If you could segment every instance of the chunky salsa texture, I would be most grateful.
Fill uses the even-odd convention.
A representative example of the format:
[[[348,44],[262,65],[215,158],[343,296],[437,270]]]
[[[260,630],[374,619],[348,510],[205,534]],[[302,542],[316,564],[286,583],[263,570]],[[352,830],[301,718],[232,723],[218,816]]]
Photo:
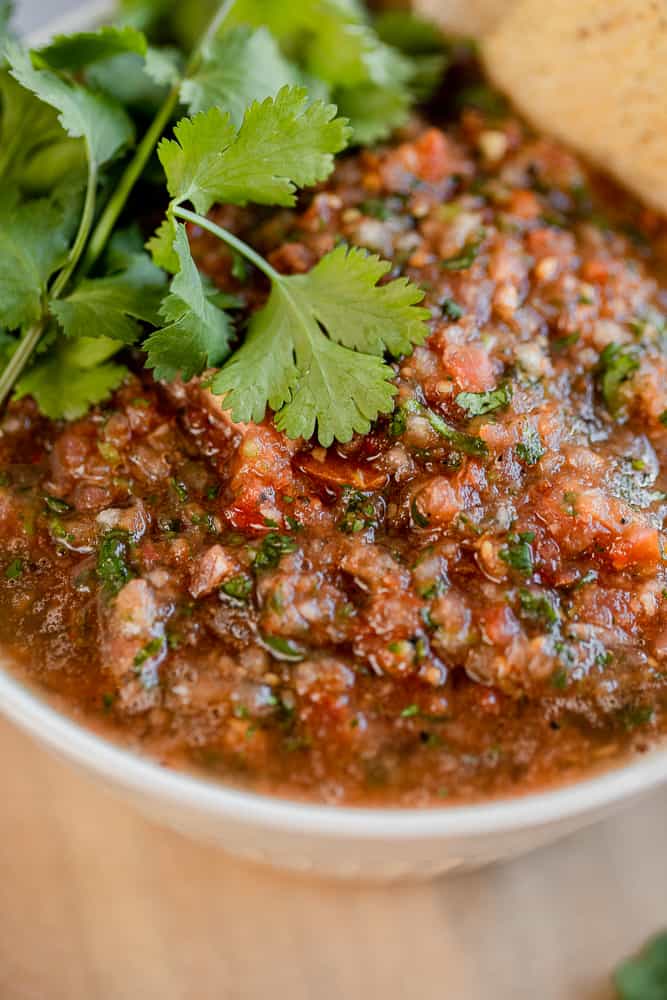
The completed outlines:
[[[667,505],[667,287],[659,282],[667,232],[660,220],[594,179],[572,155],[509,118],[494,121],[469,108],[446,130],[417,121],[390,146],[342,158],[329,182],[302,198],[298,209],[275,212],[221,208],[213,216],[259,249],[279,272],[304,273],[342,240],[377,252],[424,289],[432,317],[430,339],[396,366],[396,409],[364,436],[324,449],[313,441],[287,440],[271,424],[236,424],[202,380],[156,384],[140,366],[108,403],[76,422],[49,422],[28,399],[9,405],[0,425],[0,641],[19,667],[83,720],[170,765],[198,769],[256,790],[329,802],[430,805],[525,792],[579,777],[655,740],[665,728],[667,589],[663,526]],[[266,300],[266,282],[210,236],[192,229],[190,235],[197,264],[220,288],[237,296],[241,315]]]

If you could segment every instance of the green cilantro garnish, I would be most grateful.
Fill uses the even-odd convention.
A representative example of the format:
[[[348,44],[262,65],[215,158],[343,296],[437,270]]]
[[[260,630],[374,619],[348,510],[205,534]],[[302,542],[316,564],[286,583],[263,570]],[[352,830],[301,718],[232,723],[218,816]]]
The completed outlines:
[[[483,230],[473,239],[468,242],[459,253],[440,262],[440,266],[446,270],[456,271],[469,269],[476,259],[480,251],[485,235]]]
[[[541,621],[549,628],[555,625],[559,620],[560,616],[554,596],[544,591],[530,590],[522,588],[519,592],[520,609],[526,617]]]
[[[117,529],[113,529],[102,536],[98,549],[96,570],[98,578],[107,596],[114,597],[121,589],[134,575],[128,564],[130,541],[130,537],[127,532]]]
[[[280,636],[263,635],[261,639],[262,644],[266,646],[271,654],[278,659],[293,662],[298,662],[304,659],[306,654],[303,649],[291,640]]]
[[[627,706],[619,711],[619,719],[624,729],[630,731],[636,728],[646,725],[652,721],[654,715],[654,711],[653,707],[646,705],[637,705],[633,706]]]
[[[415,704],[411,704],[402,710],[400,714],[401,718],[411,718],[417,716],[419,713],[419,707]]]
[[[607,345],[600,355],[598,366],[598,382],[603,399],[610,413],[614,416],[622,415],[623,403],[621,388],[634,374],[640,368],[636,348],[623,346],[611,343]]]
[[[503,385],[493,390],[482,392],[461,392],[455,398],[455,403],[465,411],[467,418],[480,416],[508,406],[512,395],[511,386]]]
[[[421,407],[416,410],[424,415],[433,429],[441,436],[447,439],[455,449],[469,455],[484,456],[488,454],[488,447],[481,438],[462,432],[453,427],[431,409],[425,407]]]
[[[376,526],[377,522],[375,507],[369,494],[349,488],[345,488],[342,497],[345,507],[345,512],[337,524],[338,529],[347,534],[354,534],[372,527]]]
[[[5,570],[5,578],[8,580],[17,580],[22,577],[24,569],[24,561],[20,558],[16,558],[8,564]]]
[[[239,601],[247,601],[253,589],[253,583],[251,578],[243,574],[239,574],[231,578],[222,584],[221,591],[227,596]]]
[[[429,519],[420,509],[416,497],[411,502],[410,508],[412,521],[415,526],[420,528],[424,528],[428,527],[430,522]]]
[[[148,660],[162,652],[165,645],[165,640],[161,637],[155,637],[148,641],[134,657],[134,666],[138,667],[142,665]]]
[[[294,552],[298,547],[296,542],[291,536],[270,532],[263,538],[259,548],[255,551],[253,562],[253,570],[258,571],[274,568],[279,564],[282,555]]]
[[[508,544],[499,551],[499,556],[506,564],[519,573],[529,577],[533,571],[533,555],[531,544],[536,536],[533,531],[515,534],[511,534],[508,538]]]
[[[46,507],[55,514],[61,514],[66,513],[72,509],[70,504],[60,498],[48,494],[44,494],[43,499]]]
[[[442,304],[442,310],[444,315],[450,320],[455,321],[459,319],[463,316],[464,311],[452,298],[446,298]]]
[[[651,940],[638,955],[623,962],[615,972],[614,979],[618,1000],[662,1000],[667,994],[667,932],[663,932]]]
[[[537,464],[546,452],[538,432],[532,424],[526,424],[523,429],[522,440],[517,444],[516,449],[517,455],[521,461],[530,466]]]
[[[181,502],[187,502],[189,497],[187,486],[182,481],[171,478],[169,481],[170,486],[173,488],[178,497]]]
[[[418,306],[424,294],[403,278],[385,281],[391,265],[354,248],[337,247],[305,275],[281,275],[250,247],[204,217],[212,204],[294,205],[297,189],[325,180],[354,130],[355,141],[375,141],[406,119],[411,103],[434,87],[446,63],[446,45],[437,30],[408,14],[384,20],[385,39],[358,4],[311,0],[289,5],[263,0],[219,2],[206,31],[193,30],[197,18],[184,10],[176,30],[186,30],[187,59],[150,45],[140,28],[157,29],[162,12],[141,4],[126,25],[61,37],[35,53],[11,41],[7,47],[8,71],[0,70],[0,181],[9,193],[0,203],[0,304],[8,345],[0,378],[0,397],[32,395],[47,417],[75,419],[118,387],[128,372],[113,356],[154,329],[143,345],[157,379],[189,378],[225,361],[235,340],[228,312],[244,303],[219,296],[199,274],[192,259],[183,221],[208,229],[233,250],[236,274],[250,264],[270,279],[268,304],[252,313],[242,345],[209,384],[222,395],[236,420],[261,420],[269,407],[279,428],[292,437],[317,435],[324,446],[366,432],[377,415],[393,410],[394,373],[384,356],[401,357],[426,338],[428,311]],[[114,228],[158,144],[170,198],[166,219],[150,243],[153,263]],[[176,124],[172,138],[162,138],[180,103],[190,116]],[[140,109],[143,132],[136,137],[128,109]],[[163,268],[175,275],[165,297]]]

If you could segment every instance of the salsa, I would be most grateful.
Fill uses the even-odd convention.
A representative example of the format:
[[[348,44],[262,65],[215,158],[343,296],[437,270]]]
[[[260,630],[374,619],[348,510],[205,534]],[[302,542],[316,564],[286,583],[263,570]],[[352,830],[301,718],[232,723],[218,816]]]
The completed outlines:
[[[416,119],[390,144],[341,158],[330,180],[302,196],[296,209],[213,208],[212,217],[250,243],[282,274],[305,273],[342,241],[377,253],[426,291],[431,333],[426,343],[394,366],[398,391],[394,412],[345,445],[287,439],[268,418],[260,424],[234,422],[204,377],[161,384],[131,355],[132,374],[110,400],[77,421],[49,421],[28,398],[9,404],[0,424],[0,640],[21,671],[82,721],[170,766],[197,770],[263,792],[333,803],[426,806],[523,793],[579,777],[653,743],[667,726],[667,571],[663,525],[667,507],[667,285],[660,282],[667,232],[660,218],[630,202],[554,142],[529,134],[520,122],[467,109],[446,129]],[[265,302],[267,280],[206,233],[190,226],[191,246],[199,268],[247,314]]]

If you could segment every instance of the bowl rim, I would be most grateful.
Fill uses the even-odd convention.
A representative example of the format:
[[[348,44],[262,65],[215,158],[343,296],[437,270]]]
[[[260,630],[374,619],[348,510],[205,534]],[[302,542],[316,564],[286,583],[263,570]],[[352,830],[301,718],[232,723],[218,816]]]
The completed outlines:
[[[169,769],[135,751],[122,748],[57,710],[41,695],[12,675],[0,658],[0,712],[62,756],[86,769],[103,775],[115,785],[127,788],[140,795],[150,795],[219,819],[231,819],[264,828],[313,836],[359,839],[418,840],[429,838],[464,837],[522,830],[591,813],[629,799],[667,779],[667,744],[640,758],[613,766],[607,771],[553,789],[468,805],[435,806],[419,808],[334,806],[275,797],[235,787],[183,771]],[[29,43],[40,46],[55,34],[90,28],[111,11],[109,0],[93,0],[53,20],[28,35]]]
[[[359,839],[408,840],[472,836],[528,829],[595,811],[631,798],[667,779],[667,747],[657,749],[639,759],[559,788],[476,804],[426,807],[362,807],[304,802],[237,788],[184,771],[171,769],[135,751],[118,746],[57,710],[9,673],[0,662],[0,712],[62,756],[142,796],[151,796],[220,819],[229,819],[264,828],[318,836]]]

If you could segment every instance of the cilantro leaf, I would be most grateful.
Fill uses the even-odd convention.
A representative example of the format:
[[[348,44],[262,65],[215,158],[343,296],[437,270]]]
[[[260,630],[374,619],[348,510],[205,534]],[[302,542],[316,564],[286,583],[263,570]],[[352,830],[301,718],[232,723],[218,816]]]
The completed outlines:
[[[14,6],[12,0],[0,0],[0,40],[9,35],[9,25],[13,12]]]
[[[121,148],[130,143],[133,137],[133,127],[131,121],[122,108],[101,94],[95,94],[79,84],[71,83],[50,70],[36,68],[28,51],[16,43],[8,43],[7,53],[12,75],[20,84],[59,112],[58,120],[69,136],[84,138],[91,164],[99,166],[112,159]]]
[[[10,329],[29,325],[40,317],[48,279],[64,259],[68,245],[68,237],[62,212],[48,200],[40,199],[20,204],[0,203],[0,312],[3,326]]]
[[[277,413],[275,425],[290,437],[311,437],[317,425],[319,441],[326,447],[335,439],[348,442],[355,431],[365,433],[378,413],[390,411],[395,388],[390,382],[394,373],[379,357],[351,351],[327,338],[316,320],[317,300],[310,297],[307,286],[296,284],[291,276],[274,283],[267,305],[252,317],[245,343],[213,379],[212,390],[225,396],[225,405],[232,410],[234,420],[262,421],[267,404]]]
[[[14,183],[25,193],[34,195],[48,192],[65,178],[71,179],[79,173],[83,175],[85,164],[85,152],[80,139],[70,139],[59,124],[56,111],[23,87],[6,71],[0,71],[0,103],[2,110],[0,118],[0,178],[4,184]]]
[[[53,69],[76,72],[92,64],[119,54],[133,52],[144,56],[147,50],[147,44],[144,34],[131,26],[119,27],[104,26],[97,30],[57,36],[46,46],[38,50],[38,58]]]
[[[255,102],[270,96],[274,98],[283,85],[298,83],[298,75],[294,67],[283,57],[276,42],[264,27],[254,31],[248,28],[238,27],[213,40],[205,47],[200,68],[181,85],[181,97],[191,115],[215,106],[227,111],[236,127],[241,125],[246,107]]]
[[[471,418],[489,413],[509,405],[512,393],[510,385],[502,385],[493,390],[482,392],[462,392],[457,395],[455,401],[465,412],[467,417]]]
[[[272,290],[266,306],[252,316],[245,343],[213,379],[212,391],[225,396],[225,403],[236,420],[262,420],[267,404],[276,412],[275,425],[291,438],[312,436],[317,426],[319,442],[328,447],[334,439],[348,442],[354,432],[365,433],[379,413],[390,412],[395,391],[392,368],[381,359],[385,348],[398,355],[424,339],[428,312],[415,306],[422,297],[421,292],[403,280],[379,287],[375,284],[387,269],[383,262],[358,250],[347,251],[341,247],[326,255],[308,274],[285,276],[272,272]]]
[[[663,932],[648,943],[639,955],[627,960],[617,969],[614,978],[619,1000],[662,1000],[667,994],[667,933]]]
[[[67,337],[104,337],[126,343],[134,343],[137,339],[141,330],[138,319],[156,326],[160,320],[159,307],[164,284],[163,275],[143,253],[123,257],[128,266],[116,274],[81,281],[69,295],[50,304],[50,309]]]
[[[230,324],[227,315],[209,300],[201,277],[191,257],[185,227],[178,224],[174,248],[180,263],[180,270],[172,280],[170,293],[163,302],[159,312],[168,325],[154,332],[146,341],[144,346],[148,354],[147,366],[153,368],[157,379],[173,380],[179,373],[185,381],[210,366],[219,364],[229,352]]]
[[[342,87],[334,93],[339,112],[350,120],[354,143],[369,145],[389,137],[392,131],[405,123],[410,109],[411,101],[409,92],[404,86],[384,87],[373,84],[362,84],[356,87]]]
[[[119,54],[92,64],[86,69],[86,82],[92,85],[96,90],[100,90],[124,106],[144,112],[148,110],[156,112],[165,97],[168,86],[177,80],[182,58],[177,50],[170,48],[155,48],[149,45],[144,56],[131,52]]]
[[[283,87],[276,97],[253,103],[246,112],[241,126],[237,133],[230,116],[215,108],[181,121],[174,130],[175,140],[161,140],[158,152],[167,176],[168,186],[172,198],[179,202],[191,200],[198,212],[205,213],[215,201],[245,205],[250,201],[262,204],[294,205],[296,186],[311,185],[327,177],[333,166],[333,154],[345,147],[348,131],[344,120],[335,117],[337,108],[319,101],[309,104],[306,90],[299,87]]]
[[[149,252],[155,265],[171,273],[177,272],[179,265],[178,257],[175,252],[174,247],[177,232],[176,223],[170,206],[164,219],[154,234],[146,243],[146,248]]]
[[[17,399],[30,395],[34,397],[42,413],[53,419],[77,419],[86,413],[90,407],[106,399],[123,382],[128,370],[122,365],[104,361],[118,350],[119,343],[100,338],[96,340],[81,338],[68,343],[62,341],[33,366],[17,383],[14,394]]]
[[[396,48],[410,58],[412,69],[409,81],[410,89],[417,99],[424,100],[431,94],[442,77],[449,60],[448,47],[440,29],[436,24],[409,11],[389,9],[380,14],[375,21],[375,29],[383,42]]]
[[[347,248],[341,245],[323,257],[309,273],[292,277],[293,286],[300,287],[308,298],[314,316],[334,340],[346,347],[369,354],[382,355],[386,349],[395,356],[409,352],[413,344],[422,343],[428,332],[426,321],[431,317],[428,309],[415,307],[424,297],[423,291],[405,278],[399,278],[383,285],[377,284],[391,269],[390,263],[358,248]]]

